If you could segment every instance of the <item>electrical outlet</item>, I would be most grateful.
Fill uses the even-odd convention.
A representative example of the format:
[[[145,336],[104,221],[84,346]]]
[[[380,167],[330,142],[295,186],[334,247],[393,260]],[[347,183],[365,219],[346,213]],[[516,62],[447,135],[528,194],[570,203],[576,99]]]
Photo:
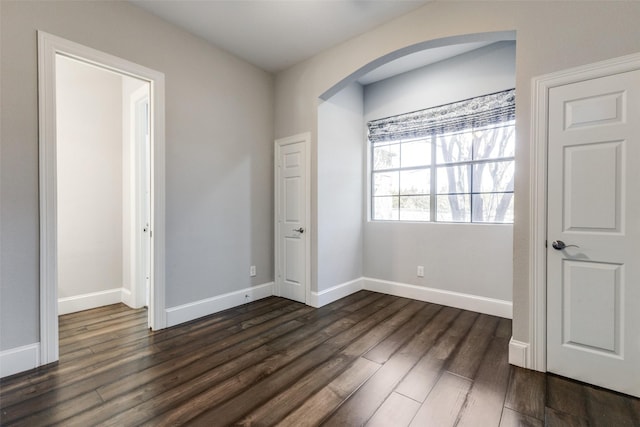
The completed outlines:
[[[256,275],[256,266],[250,266],[250,275],[251,277],[255,277]]]
[[[424,277],[424,266],[417,266],[417,276],[420,277]]]

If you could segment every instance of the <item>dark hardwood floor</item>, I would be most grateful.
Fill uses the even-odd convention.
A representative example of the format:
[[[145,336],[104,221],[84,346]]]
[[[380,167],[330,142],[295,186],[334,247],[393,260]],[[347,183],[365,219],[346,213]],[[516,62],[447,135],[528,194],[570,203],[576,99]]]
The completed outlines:
[[[271,297],[159,332],[146,330],[146,311],[114,305],[60,317],[60,363],[0,380],[0,425],[50,425],[81,426],[97,425],[130,426],[199,425],[366,426],[640,426],[640,400],[553,376],[512,367],[507,361],[511,324],[510,320],[391,296],[362,291],[317,310],[285,299]]]

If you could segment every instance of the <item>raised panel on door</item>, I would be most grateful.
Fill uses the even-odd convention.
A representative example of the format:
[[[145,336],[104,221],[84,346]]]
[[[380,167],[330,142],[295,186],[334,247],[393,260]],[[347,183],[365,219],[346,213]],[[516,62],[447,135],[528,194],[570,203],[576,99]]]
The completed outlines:
[[[299,285],[301,282],[300,259],[299,255],[300,253],[301,239],[288,237],[284,241],[284,267],[283,271],[284,275],[283,280],[290,284]]]
[[[555,373],[636,396],[640,395],[640,310],[640,189],[640,70],[550,88],[549,94],[548,138],[547,299],[547,369]],[[557,241],[562,241],[566,246],[563,250]]]
[[[624,111],[625,93],[623,90],[618,92],[597,94],[567,101],[564,106],[565,110],[564,121],[566,130],[571,130],[583,127],[601,126],[610,124],[621,123],[624,119],[623,115]]]
[[[290,170],[301,166],[301,152],[295,148],[293,149],[296,151],[286,152],[284,155],[284,160],[282,164],[285,170]]]
[[[285,223],[296,223],[300,222],[300,205],[299,201],[300,187],[300,176],[295,176],[293,177],[288,177],[284,178],[284,212],[283,219]]]
[[[563,260],[563,273],[562,292],[564,316],[562,331],[562,343],[580,350],[600,353],[607,356],[621,356],[621,332],[620,328],[622,315],[620,298],[623,291],[622,274],[623,265],[567,260]]]
[[[564,231],[615,232],[621,232],[622,207],[621,202],[621,188],[624,179],[621,168],[622,152],[624,141],[614,141],[610,142],[593,142],[565,147],[563,156],[565,161],[564,191],[567,196],[564,200]],[[597,170],[597,179],[591,178]]]

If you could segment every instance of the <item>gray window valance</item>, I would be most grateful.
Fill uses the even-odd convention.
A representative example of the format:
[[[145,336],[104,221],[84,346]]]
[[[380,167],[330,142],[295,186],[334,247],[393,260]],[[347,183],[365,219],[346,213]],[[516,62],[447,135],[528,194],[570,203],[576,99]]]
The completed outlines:
[[[515,120],[515,88],[504,91],[472,98],[440,106],[372,121],[368,123],[369,140],[373,143],[379,143],[417,138],[422,138],[433,135],[468,130],[493,124]]]

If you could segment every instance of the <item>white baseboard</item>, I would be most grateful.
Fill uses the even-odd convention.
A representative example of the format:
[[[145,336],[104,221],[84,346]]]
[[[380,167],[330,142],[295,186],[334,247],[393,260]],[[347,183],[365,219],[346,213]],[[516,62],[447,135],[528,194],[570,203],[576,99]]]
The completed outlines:
[[[354,280],[340,284],[320,292],[312,292],[308,301],[307,304],[313,307],[318,308],[338,300],[363,289],[363,278],[359,278]]]
[[[121,302],[128,306],[132,308],[138,308],[140,307],[135,307],[133,303],[133,295],[131,291],[130,290],[123,287],[122,289],[121,287]]]
[[[90,293],[70,297],[58,298],[58,315],[66,314],[85,310],[103,306],[122,302],[122,288],[116,288],[108,290]]]
[[[529,343],[522,342],[511,338],[509,345],[509,355],[508,359],[510,364],[521,367],[525,368],[529,368],[528,363]]]
[[[364,277],[363,279],[363,289],[417,300],[439,304],[506,318],[512,319],[512,302],[456,292],[401,283],[369,278]]]
[[[274,295],[274,282],[268,283],[221,295],[197,301],[166,309],[166,315],[167,327],[173,326],[221,311],[241,305],[247,302],[253,301]]]
[[[35,343],[15,348],[2,351],[0,351],[0,377],[3,377],[36,368],[40,365],[40,343]]]

